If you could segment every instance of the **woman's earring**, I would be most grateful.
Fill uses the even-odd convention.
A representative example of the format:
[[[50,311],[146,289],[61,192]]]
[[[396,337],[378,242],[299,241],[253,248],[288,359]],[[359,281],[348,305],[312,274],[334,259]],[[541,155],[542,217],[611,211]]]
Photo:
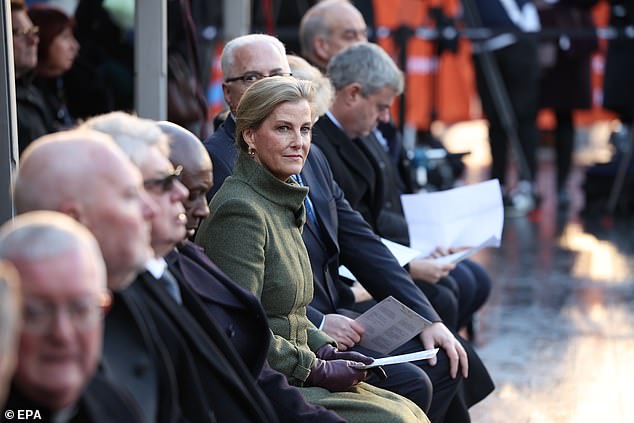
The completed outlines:
[[[248,149],[248,154],[250,158],[254,159],[255,157],[255,153],[256,153],[254,148],[249,146]]]

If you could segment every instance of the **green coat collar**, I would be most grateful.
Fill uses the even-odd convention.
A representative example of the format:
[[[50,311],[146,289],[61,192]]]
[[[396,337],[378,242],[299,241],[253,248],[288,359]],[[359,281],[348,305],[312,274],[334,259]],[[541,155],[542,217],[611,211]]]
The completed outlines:
[[[309,191],[308,187],[300,186],[290,177],[285,183],[274,176],[260,164],[243,153],[240,153],[235,167],[232,176],[248,185],[256,192],[268,200],[280,206],[291,210],[301,222],[296,222],[302,226],[305,222],[304,200]]]

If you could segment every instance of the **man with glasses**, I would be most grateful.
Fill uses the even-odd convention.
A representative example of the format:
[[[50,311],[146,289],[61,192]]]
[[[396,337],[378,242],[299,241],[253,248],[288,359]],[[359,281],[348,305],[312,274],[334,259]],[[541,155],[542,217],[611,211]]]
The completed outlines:
[[[97,242],[89,231],[70,217],[57,212],[42,211],[23,214],[0,229],[0,257],[16,266],[21,281],[23,322],[20,334],[18,364],[3,421],[28,418],[47,421],[79,422],[142,421],[132,403],[103,378],[95,375],[101,352],[104,310],[110,303],[110,295],[107,289],[106,268]]]
[[[253,375],[230,344],[227,334],[211,319],[197,295],[184,282],[183,276],[171,268],[168,263],[176,245],[186,238],[186,217],[183,202],[189,195],[189,191],[176,177],[177,172],[169,160],[169,148],[168,139],[155,122],[120,112],[113,112],[87,120],[83,126],[109,135],[139,169],[143,178],[145,188],[157,209],[151,220],[151,243],[155,256],[145,264],[146,271],[140,274],[129,289],[147,308],[149,318],[164,341],[174,364],[179,405],[188,421],[196,422],[211,421],[229,421],[274,422],[278,420],[273,406],[256,383]],[[289,421],[284,417],[279,421]]]
[[[34,25],[28,16],[26,7],[23,0],[11,0],[11,10],[14,59],[14,71],[15,75],[19,149],[20,154],[32,140],[55,130],[54,119],[49,110],[41,93],[32,83],[33,76],[32,72],[37,65],[37,49],[39,41],[39,28]]]
[[[250,34],[235,38],[226,44],[221,55],[221,64],[224,81],[222,85],[225,100],[231,112],[225,121],[204,143],[214,165],[213,172],[214,185],[206,197],[210,199],[220,187],[226,178],[231,174],[237,160],[237,155],[234,144],[235,132],[235,122],[234,115],[242,95],[253,82],[266,77],[275,76],[291,76],[290,67],[286,58],[286,51],[284,46],[277,38],[263,34]]]

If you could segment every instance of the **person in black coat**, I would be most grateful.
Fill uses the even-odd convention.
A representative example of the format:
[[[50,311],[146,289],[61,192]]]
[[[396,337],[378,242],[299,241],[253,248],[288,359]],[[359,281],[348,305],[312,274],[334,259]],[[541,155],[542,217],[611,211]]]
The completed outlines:
[[[100,357],[103,334],[102,318],[110,299],[106,284],[106,267],[96,239],[86,228],[70,217],[61,213],[48,211],[36,211],[23,214],[0,228],[0,258],[11,262],[18,272],[22,291],[22,323],[19,342],[18,362],[7,404],[1,421],[26,418],[35,420],[96,423],[113,421],[142,422],[141,417],[132,401],[101,376],[95,376]]]
[[[144,303],[127,289],[150,256],[149,219],[156,210],[143,190],[141,175],[108,136],[83,129],[56,133],[34,141],[25,151],[22,157],[14,191],[14,200],[18,214],[35,210],[54,210],[63,212],[84,223],[98,240],[107,267],[108,287],[113,294],[112,306],[105,320],[104,350],[102,360],[102,372],[104,376],[121,384],[137,403],[145,421],[171,422],[180,419],[180,411],[176,408],[177,388],[174,382],[175,371],[159,332],[150,320]],[[58,166],[59,162],[73,165]]]

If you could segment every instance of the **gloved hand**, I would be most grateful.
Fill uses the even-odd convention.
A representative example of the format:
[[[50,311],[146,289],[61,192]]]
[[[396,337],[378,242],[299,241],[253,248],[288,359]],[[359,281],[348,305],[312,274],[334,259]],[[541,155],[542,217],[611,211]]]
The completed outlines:
[[[358,352],[352,351],[344,351],[346,352],[339,351],[333,346],[329,344],[325,344],[316,351],[317,358],[324,360],[346,360],[360,362],[367,365],[372,363],[374,359]]]
[[[364,380],[367,378],[367,371],[352,367],[356,362],[344,360],[324,360],[317,358],[306,381],[307,385],[323,387],[333,392],[344,391]]]

